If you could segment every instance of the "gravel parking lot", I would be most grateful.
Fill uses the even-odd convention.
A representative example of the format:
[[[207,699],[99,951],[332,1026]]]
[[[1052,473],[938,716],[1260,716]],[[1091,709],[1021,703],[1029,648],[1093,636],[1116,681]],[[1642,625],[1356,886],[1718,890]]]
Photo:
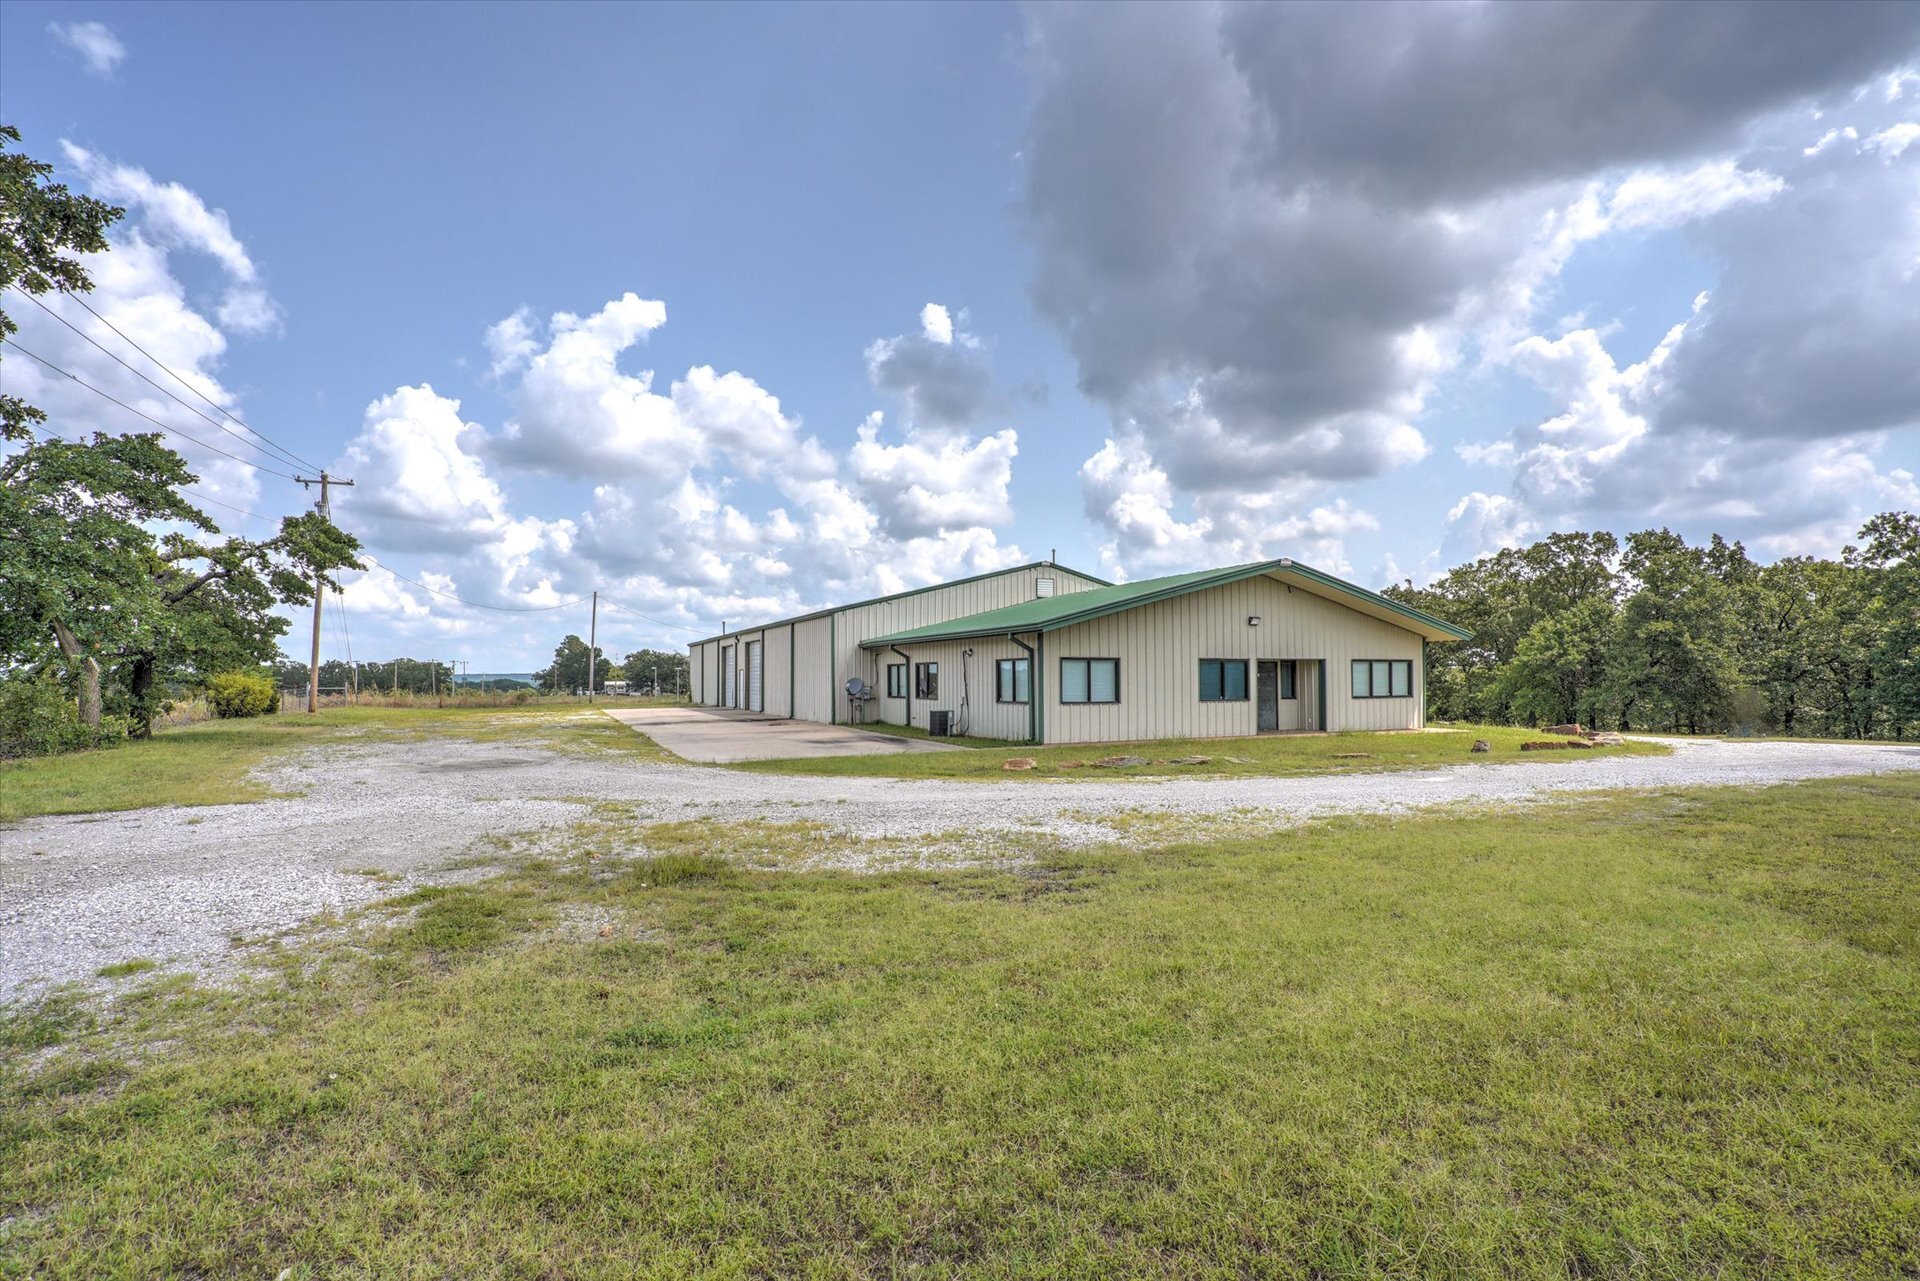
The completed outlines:
[[[412,743],[344,742],[309,752],[264,771],[271,785],[305,795],[251,804],[31,820],[0,832],[0,1003],[94,974],[103,965],[139,957],[205,973],[232,963],[236,941],[257,940],[449,873],[448,864],[485,851],[489,837],[557,831],[589,814],[593,800],[627,802],[641,822],[700,817],[822,822],[853,836],[912,839],[1034,833],[1077,844],[1113,838],[1101,818],[1147,811],[1196,816],[1246,813],[1281,824],[1336,814],[1403,811],[1453,803],[1526,803],[1582,791],[1757,784],[1920,768],[1920,748],[1839,744],[1682,742],[1671,757],[1606,757],[1554,764],[1469,765],[1436,770],[1327,777],[977,783],[750,774],[447,738]]]

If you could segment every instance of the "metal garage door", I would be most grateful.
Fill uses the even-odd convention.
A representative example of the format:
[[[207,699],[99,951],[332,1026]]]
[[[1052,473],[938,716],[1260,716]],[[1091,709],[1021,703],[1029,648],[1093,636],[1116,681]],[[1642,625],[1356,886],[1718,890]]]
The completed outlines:
[[[763,675],[762,642],[756,641],[747,643],[747,695],[746,706],[751,710],[757,712],[763,711]]]
[[[728,707],[735,706],[736,682],[736,646],[727,646],[722,648],[722,678],[721,705]]]

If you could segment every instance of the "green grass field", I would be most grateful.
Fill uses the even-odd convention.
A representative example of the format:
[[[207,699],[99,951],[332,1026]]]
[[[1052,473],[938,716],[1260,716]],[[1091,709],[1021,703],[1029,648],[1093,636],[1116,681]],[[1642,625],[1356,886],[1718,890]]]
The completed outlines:
[[[728,829],[711,824],[648,863],[591,858],[589,845],[490,883],[409,895],[385,929],[287,951],[276,974],[234,993],[144,977],[107,1012],[58,998],[0,1023],[0,1277],[1189,1277],[1890,1278],[1920,1274],[1920,777],[1894,778],[1592,799],[1518,811],[1342,821],[1239,838],[1070,854],[1035,847],[1031,861],[997,869],[869,876],[753,872],[728,862]]]
[[[953,752],[815,758],[746,762],[727,767],[762,773],[990,780],[1100,778],[1133,775],[1175,775],[1280,776],[1358,772],[1521,761],[1573,765],[1607,755],[1665,755],[1672,749],[1662,744],[1630,740],[1622,746],[1523,754],[1521,743],[1546,738],[1538,730],[1490,726],[1461,726],[1420,732],[1309,734],[1226,739],[1182,739],[1130,744],[1102,744],[1038,748],[1027,745],[996,743]],[[1146,765],[1111,768],[1096,765],[1102,759],[1119,755],[1145,757]],[[1002,767],[1010,759],[1033,759],[1037,765],[1029,771],[1009,773]],[[906,731],[897,726],[861,726],[895,735],[925,738],[925,731]],[[1487,739],[1492,751],[1475,755],[1468,750],[1476,739]],[[1205,764],[1175,764],[1179,759],[1209,757]],[[965,740],[946,740],[966,747]]]

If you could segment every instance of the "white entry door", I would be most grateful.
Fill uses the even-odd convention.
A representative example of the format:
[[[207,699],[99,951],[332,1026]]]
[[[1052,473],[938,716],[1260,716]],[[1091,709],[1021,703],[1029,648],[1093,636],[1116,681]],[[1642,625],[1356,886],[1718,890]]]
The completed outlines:
[[[762,642],[756,641],[747,643],[747,694],[746,705],[748,709],[757,712],[763,711],[763,675]]]
[[[722,679],[721,706],[732,707],[736,705],[736,646],[725,646],[722,650]]]

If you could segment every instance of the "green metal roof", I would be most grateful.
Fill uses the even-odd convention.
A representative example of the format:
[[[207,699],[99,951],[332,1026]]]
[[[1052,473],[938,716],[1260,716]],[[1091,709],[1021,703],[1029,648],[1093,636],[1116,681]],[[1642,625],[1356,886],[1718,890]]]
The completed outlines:
[[[686,642],[688,647],[729,639],[741,635],[811,621],[849,610],[910,597],[945,588],[976,582],[1010,573],[1039,569],[1057,569],[1103,586],[1112,586],[1104,580],[1056,562],[1043,560],[937,583],[845,604],[832,606],[762,624],[734,628],[728,631]]]
[[[1172,598],[1266,574],[1294,575],[1303,587],[1371,606],[1404,621],[1407,628],[1435,640],[1465,640],[1472,634],[1438,618],[1292,560],[1282,559],[1182,574],[1034,599],[1014,605],[861,641],[863,649],[939,640],[955,640],[1015,633],[1049,632]]]

